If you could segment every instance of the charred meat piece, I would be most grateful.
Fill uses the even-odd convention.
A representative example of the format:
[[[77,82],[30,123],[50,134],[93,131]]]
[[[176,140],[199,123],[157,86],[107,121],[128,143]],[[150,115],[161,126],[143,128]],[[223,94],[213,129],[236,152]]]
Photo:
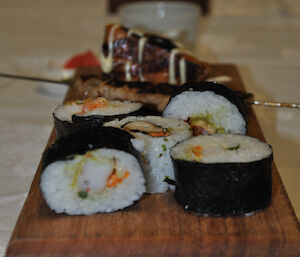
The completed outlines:
[[[148,82],[129,82],[114,80],[107,80],[101,76],[101,68],[91,67],[85,67],[79,69],[75,75],[74,82],[75,80],[75,90],[78,95],[78,98],[95,98],[101,96],[111,100],[128,100],[141,103],[145,106],[147,110],[152,110],[162,112],[167,104],[171,95],[179,88],[176,86],[165,83],[159,84],[155,84]]]
[[[150,135],[150,136],[155,137],[163,137],[171,135],[171,134],[168,130],[168,129],[147,121],[136,121],[132,122],[129,122],[123,125],[122,128],[128,131],[135,132],[139,132]]]
[[[103,73],[113,79],[136,82],[136,81],[158,83],[167,83],[175,85],[180,85],[190,81],[201,81],[207,76],[208,70],[208,65],[196,59],[186,50],[180,45],[168,39],[150,34],[145,33],[135,30],[126,28],[118,24],[107,25],[100,57]]]

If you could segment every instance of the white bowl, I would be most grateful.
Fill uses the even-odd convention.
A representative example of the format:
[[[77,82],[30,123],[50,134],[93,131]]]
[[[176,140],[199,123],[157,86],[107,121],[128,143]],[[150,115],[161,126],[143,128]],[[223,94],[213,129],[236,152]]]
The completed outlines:
[[[196,4],[188,2],[145,2],[135,2],[122,5],[119,10],[120,23],[126,27],[143,29],[153,33],[157,33],[180,42],[188,48],[193,48],[197,37],[199,17],[200,17],[200,9]]]

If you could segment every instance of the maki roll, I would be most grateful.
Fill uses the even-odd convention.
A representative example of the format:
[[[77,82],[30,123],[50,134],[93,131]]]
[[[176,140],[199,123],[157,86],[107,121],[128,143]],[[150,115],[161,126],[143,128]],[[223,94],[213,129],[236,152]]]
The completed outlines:
[[[223,85],[212,82],[195,82],[193,83],[186,83],[172,96],[163,113],[163,117],[171,117],[181,119],[186,121],[191,125],[194,135],[203,135],[219,133],[246,134],[246,129],[247,109],[245,104],[238,94]]]
[[[128,101],[108,100],[103,97],[97,97],[99,98],[92,99],[69,101],[65,103],[60,105],[55,109],[53,113],[55,126],[57,137],[65,136],[75,132],[80,131],[87,129],[96,128],[102,125],[104,122],[112,120],[116,118],[121,118],[125,117],[129,115],[135,115],[140,114],[142,108],[142,104]]]
[[[173,186],[170,186],[164,181],[166,177],[174,180],[174,174],[172,162],[169,154],[170,148],[174,146],[175,144],[192,136],[192,132],[189,125],[186,122],[170,118],[164,118],[157,116],[139,116],[137,117],[126,117],[126,118],[105,123],[104,126],[109,126],[121,128],[130,132],[136,138],[131,140],[134,146],[141,154],[144,173],[146,180],[146,188],[148,193],[160,193],[165,192]]]
[[[79,133],[75,133],[66,137],[62,137],[54,142],[43,154],[42,171],[40,179],[40,187],[44,198],[49,207],[57,213],[66,213],[70,215],[91,215],[96,213],[111,212],[124,208],[131,205],[142,196],[145,191],[145,180],[141,167],[139,154],[133,147],[130,142],[131,136],[128,132],[113,128],[104,128],[99,131],[83,131]]]
[[[273,155],[271,147],[255,138],[242,135],[222,134],[216,134],[211,136],[205,135],[194,137],[178,144],[171,151],[171,157],[173,161],[176,180],[176,187],[174,196],[178,203],[182,205],[184,209],[201,215],[208,216],[250,215],[269,206],[271,202],[272,184],[272,165]]]

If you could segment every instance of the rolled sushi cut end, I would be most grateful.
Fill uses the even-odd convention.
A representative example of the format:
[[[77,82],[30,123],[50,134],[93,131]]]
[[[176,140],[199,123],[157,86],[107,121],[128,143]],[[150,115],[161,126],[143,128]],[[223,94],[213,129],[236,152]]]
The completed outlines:
[[[191,125],[194,135],[203,135],[219,133],[246,134],[246,109],[243,102],[233,91],[222,85],[214,83],[198,83],[187,83],[173,96],[171,98],[163,113],[163,117],[171,117],[181,119],[186,121]]]
[[[120,118],[124,117],[128,115],[133,115],[138,114],[142,107],[142,104],[128,101],[109,100],[103,97],[97,97],[99,98],[91,99],[70,101],[58,106],[53,113],[56,131],[58,137],[63,136],[88,128],[100,126],[105,122],[116,118]]]
[[[42,159],[42,169],[40,179],[40,187],[44,198],[49,207],[58,213],[64,212],[70,215],[90,215],[100,212],[110,212],[127,207],[140,198],[145,191],[145,179],[141,168],[140,155],[130,141],[134,137],[127,132],[116,128],[103,128],[96,130],[86,130],[71,134],[66,137],[61,137],[54,142],[44,151]]]
[[[142,157],[142,164],[146,181],[146,185],[147,193],[161,193],[166,192],[169,188],[171,189],[174,187],[165,182],[164,183],[165,178],[174,179],[174,174],[173,165],[169,154],[170,150],[175,144],[192,136],[192,132],[190,127],[186,122],[176,119],[168,118],[164,118],[157,116],[144,116],[130,117],[132,116],[119,120],[118,119],[105,123],[104,126],[110,126],[124,129],[131,133],[136,138],[131,140],[132,144],[140,153]]]
[[[242,135],[219,134],[209,136],[205,135],[194,137],[178,144],[170,152],[173,161],[176,181],[176,188],[174,196],[176,200],[184,209],[200,215],[209,216],[221,216],[250,215],[268,207],[271,203],[272,187],[272,163],[273,157],[272,148],[267,144],[262,142],[255,138]]]
[[[136,158],[128,153],[113,149],[104,148],[90,151],[80,155],[75,155],[73,159],[57,161],[52,163],[46,167],[41,176],[40,186],[44,197],[49,207],[58,213],[66,213],[70,215],[91,215],[96,213],[111,212],[130,206],[142,196],[145,191],[145,180],[140,165]]]

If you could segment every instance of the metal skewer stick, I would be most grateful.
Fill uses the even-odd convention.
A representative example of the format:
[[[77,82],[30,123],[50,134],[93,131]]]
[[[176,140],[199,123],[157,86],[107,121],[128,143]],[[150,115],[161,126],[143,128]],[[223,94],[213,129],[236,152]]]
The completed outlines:
[[[56,80],[41,78],[25,76],[14,75],[10,74],[0,73],[0,77],[10,78],[15,79],[26,80],[35,81],[51,83],[61,84],[71,86],[73,85],[72,81],[68,80]]]
[[[266,101],[252,100],[254,101],[249,101],[246,103],[253,105],[263,106],[272,107],[277,107],[294,108],[299,108],[300,110],[300,103],[286,103],[278,102]]]
[[[26,80],[43,82],[61,84],[70,86],[74,85],[73,84],[71,80],[56,80],[41,78],[25,76],[14,75],[10,74],[0,73],[0,77],[3,77],[17,79]],[[250,100],[246,101],[248,104],[262,106],[271,107],[275,107],[294,108],[299,108],[300,110],[300,103],[288,103],[276,102],[259,100],[255,100],[249,101]]]

